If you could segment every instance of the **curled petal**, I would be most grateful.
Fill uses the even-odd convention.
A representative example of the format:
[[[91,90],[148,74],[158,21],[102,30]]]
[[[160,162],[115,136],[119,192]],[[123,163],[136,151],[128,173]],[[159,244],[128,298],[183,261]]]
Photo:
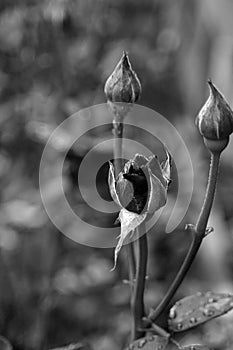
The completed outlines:
[[[149,167],[148,172],[149,170],[150,187],[148,203],[147,210],[148,213],[152,213],[164,206],[166,204],[167,196],[167,189],[161,182],[158,177],[153,174],[152,173],[151,169]]]
[[[158,159],[156,156],[151,156],[149,160],[148,165],[147,165],[149,169],[150,169],[152,174],[156,176],[158,178],[162,185],[166,186],[166,182],[164,178],[162,169]]]
[[[132,201],[134,194],[134,192],[133,185],[128,181],[123,178],[122,174],[123,173],[119,174],[118,180],[115,187],[116,193],[121,206],[121,207],[126,208],[128,204]]]
[[[133,157],[133,162],[140,168],[141,166],[145,166],[148,162],[148,159],[144,156],[139,154],[135,154],[134,159]]]
[[[143,155],[135,154],[134,158],[125,163],[123,171],[123,173],[128,173],[131,166],[135,167],[134,168],[134,169],[138,169],[142,167],[142,166],[146,166],[147,162],[148,164],[148,159],[144,156]]]
[[[109,166],[108,183],[109,187],[111,196],[115,203],[122,207],[118,196],[116,191],[116,187],[115,182],[116,184],[115,177],[113,163],[109,162]]]
[[[147,215],[146,213],[142,214],[137,214],[133,212],[131,212],[125,209],[122,209],[119,215],[119,219],[121,223],[121,231],[117,245],[115,249],[114,258],[114,266],[112,270],[114,270],[116,266],[119,253],[123,244],[126,239],[130,234],[132,232],[144,221]]]
[[[171,161],[172,159],[170,153],[166,150],[167,159],[166,160],[163,166],[162,167],[162,172],[163,176],[167,183],[167,187],[171,181]]]

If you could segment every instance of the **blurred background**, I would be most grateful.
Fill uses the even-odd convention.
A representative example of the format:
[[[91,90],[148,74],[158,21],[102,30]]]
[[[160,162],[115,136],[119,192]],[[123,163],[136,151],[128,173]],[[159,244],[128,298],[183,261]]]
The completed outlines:
[[[113,250],[92,248],[75,243],[60,233],[47,217],[40,198],[38,174],[41,155],[46,142],[53,129],[73,113],[86,107],[105,102],[103,90],[104,83],[126,49],[129,54],[131,62],[141,81],[142,93],[140,104],[158,111],[173,123],[184,139],[192,157],[194,166],[195,184],[192,202],[184,220],[172,234],[165,235],[163,221],[149,233],[150,256],[145,300],[150,308],[159,302],[185,255],[191,239],[184,230],[185,223],[194,223],[202,202],[207,178],[209,156],[194,124],[194,119],[208,95],[207,78],[211,78],[233,107],[233,4],[231,0],[173,0],[117,0],[1,0],[0,9],[0,234],[0,334],[8,339],[16,350],[35,350],[55,348],[73,342],[88,342],[93,349],[118,350],[127,344],[131,322],[129,308],[129,286],[124,281],[127,277],[127,265],[123,250],[116,271],[111,273]],[[233,221],[233,146],[231,142],[223,155],[215,204],[209,224],[216,229],[205,241],[196,261],[174,300],[198,291],[233,292],[233,266],[232,243]],[[95,132],[83,139],[82,146],[69,151],[66,158],[64,173],[67,197],[80,209],[87,220],[104,221],[97,215],[93,220],[93,214],[83,202],[77,189],[76,178],[78,167],[90,146],[90,137],[94,140],[102,135]],[[181,335],[179,340],[184,344],[191,341],[204,342],[216,349],[231,349],[233,343],[232,316],[229,315],[192,331],[191,335]],[[63,156],[66,151],[65,135],[61,135],[61,140],[54,144],[48,171],[53,172],[53,159]],[[48,188],[50,198],[54,203],[54,210],[63,220],[55,185],[50,181]],[[182,185],[188,190],[190,185],[188,177]],[[160,324],[166,328],[165,317],[161,317]],[[175,192],[175,181],[170,190],[171,197]],[[103,185],[106,192],[106,170]],[[111,134],[111,127],[104,132]]]

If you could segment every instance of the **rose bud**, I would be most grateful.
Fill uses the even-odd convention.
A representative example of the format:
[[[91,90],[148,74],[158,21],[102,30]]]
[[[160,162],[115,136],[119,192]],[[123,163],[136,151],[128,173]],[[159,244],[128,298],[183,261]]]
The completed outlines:
[[[113,199],[121,208],[119,216],[119,220],[121,223],[121,233],[115,252],[115,261],[114,268],[115,268],[119,252],[126,238],[127,238],[131,231],[133,231],[147,218],[148,214],[152,214],[166,204],[168,186],[170,182],[171,158],[167,151],[167,158],[163,166],[161,166],[156,156],[152,156],[148,158],[142,155],[136,154],[133,159],[128,161],[125,165],[123,170],[115,179],[114,171],[114,167],[112,163],[110,163],[109,176],[109,186],[111,195]]]
[[[105,84],[104,91],[108,100],[112,102],[117,102],[134,103],[139,100],[141,93],[141,85],[139,80],[136,74],[132,69],[131,65],[129,61],[128,55],[124,52],[122,57],[113,72],[107,80]]]
[[[210,90],[210,94],[208,99],[200,111],[197,117],[195,122],[201,134],[204,138],[205,143],[207,147],[212,151],[221,151],[227,146],[229,139],[230,134],[233,132],[233,113],[230,107],[225,99],[210,79],[208,82]]]

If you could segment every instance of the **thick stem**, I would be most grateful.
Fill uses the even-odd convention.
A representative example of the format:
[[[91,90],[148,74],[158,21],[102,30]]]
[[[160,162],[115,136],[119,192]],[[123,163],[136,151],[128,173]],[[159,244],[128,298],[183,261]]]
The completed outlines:
[[[218,173],[219,162],[220,156],[220,152],[211,153],[211,158],[209,174],[207,187],[204,202],[199,216],[195,227],[190,228],[193,234],[193,239],[191,245],[183,263],[178,272],[167,292],[160,303],[155,310],[151,311],[148,317],[149,321],[155,321],[168,306],[172,298],[182,282],[191,266],[194,260],[202,242],[205,236],[207,223],[213,203],[216,185]]]
[[[136,242],[137,246],[137,250],[136,257],[137,255],[136,274],[136,278],[134,291],[133,298],[133,305],[134,324],[132,336],[133,340],[137,339],[143,336],[145,333],[140,330],[142,327],[142,320],[145,314],[144,303],[144,294],[146,275],[147,268],[148,252],[147,235],[145,233]],[[141,228],[145,232],[144,225],[144,224],[140,224],[142,225],[138,228],[138,234],[140,231]]]

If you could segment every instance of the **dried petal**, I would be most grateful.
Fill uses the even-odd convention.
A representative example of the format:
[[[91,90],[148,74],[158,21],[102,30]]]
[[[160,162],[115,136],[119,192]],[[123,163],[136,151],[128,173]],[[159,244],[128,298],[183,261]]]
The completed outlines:
[[[147,157],[144,156],[139,154],[135,154],[135,155],[132,161],[135,165],[136,166],[139,168],[147,164],[148,162],[148,161]]]
[[[116,189],[121,205],[129,211],[139,214],[142,212],[146,205],[148,197],[148,180],[149,176],[146,176],[148,172],[145,166],[148,162],[147,158],[141,155],[136,154],[133,159],[128,161],[125,165],[123,171],[119,174],[119,178],[117,181]]]
[[[122,246],[127,237],[129,236],[131,232],[133,233],[136,228],[145,220],[147,214],[143,214],[139,215],[135,213],[129,211],[125,209],[121,209],[119,216],[119,219],[121,223],[121,232],[119,238],[119,240],[115,249],[114,266],[112,270],[114,270],[116,266],[118,256]]]
[[[109,187],[111,196],[115,203],[119,205],[121,208],[121,204],[116,191],[116,184],[114,170],[113,164],[110,162],[109,161],[109,166],[108,183]]]
[[[166,150],[167,159],[166,160],[163,166],[162,165],[162,170],[163,176],[165,179],[167,183],[167,187],[170,184],[171,180],[171,161],[172,161],[170,153]]]
[[[167,190],[158,178],[158,177],[153,174],[150,168],[149,167],[150,180],[150,184],[149,195],[147,211],[148,213],[152,213],[164,206],[166,204],[167,196]]]
[[[163,175],[162,169],[157,156],[151,156],[148,163],[148,169],[149,167],[151,171],[153,175],[154,175],[160,180],[161,184],[165,187],[166,185],[166,181]]]
[[[170,180],[171,158],[167,151],[167,158],[163,167],[161,167],[157,157],[153,156],[149,158],[149,159],[142,155],[136,154],[133,159],[128,161],[125,165],[123,170],[115,180],[113,165],[110,162],[109,179],[109,185],[112,197],[119,205],[122,209],[120,212],[119,219],[121,223],[121,232],[117,246],[115,250],[115,259],[114,268],[115,268],[119,252],[124,242],[131,232],[133,232],[146,218],[148,214],[151,214],[165,205],[167,198],[167,190]]]
[[[121,207],[124,208],[128,209],[128,207],[133,199],[134,195],[134,191],[133,184],[125,179],[124,178],[122,173],[120,173],[118,179],[116,183],[116,192],[120,202]]]

